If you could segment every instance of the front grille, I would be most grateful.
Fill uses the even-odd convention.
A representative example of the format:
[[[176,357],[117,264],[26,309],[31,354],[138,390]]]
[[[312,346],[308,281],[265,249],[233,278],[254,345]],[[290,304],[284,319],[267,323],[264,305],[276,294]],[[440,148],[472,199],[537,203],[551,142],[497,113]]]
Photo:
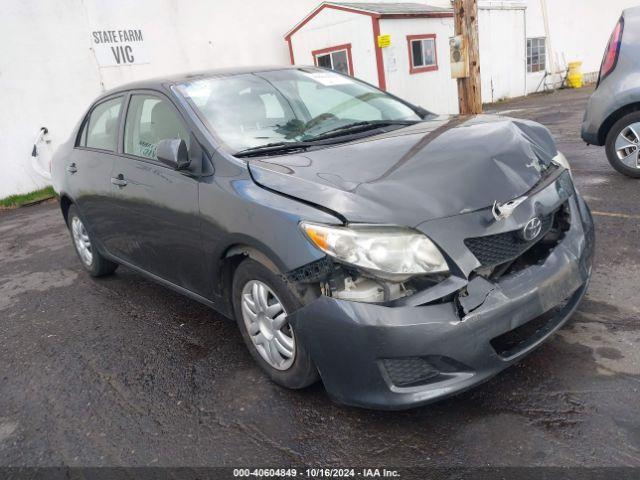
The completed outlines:
[[[534,239],[530,241],[526,241],[520,237],[520,230],[513,231],[481,237],[469,238],[464,240],[465,244],[478,260],[483,267],[496,266],[514,260],[520,256],[545,236],[552,227],[554,219],[554,213],[541,218],[542,226],[541,233]]]

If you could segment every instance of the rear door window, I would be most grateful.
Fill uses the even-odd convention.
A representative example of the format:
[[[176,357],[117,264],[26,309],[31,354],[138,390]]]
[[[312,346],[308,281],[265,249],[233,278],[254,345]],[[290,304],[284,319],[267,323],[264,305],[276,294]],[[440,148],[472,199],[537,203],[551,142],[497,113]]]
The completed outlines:
[[[78,144],[85,147],[109,151],[116,151],[118,132],[118,122],[122,104],[122,97],[118,97],[101,103],[94,107],[83,126],[83,130]]]
[[[183,139],[189,149],[190,137],[189,132],[170,103],[155,95],[136,94],[132,96],[127,115],[125,126],[124,153],[150,159],[157,159],[156,153],[157,145],[161,140],[174,139]]]

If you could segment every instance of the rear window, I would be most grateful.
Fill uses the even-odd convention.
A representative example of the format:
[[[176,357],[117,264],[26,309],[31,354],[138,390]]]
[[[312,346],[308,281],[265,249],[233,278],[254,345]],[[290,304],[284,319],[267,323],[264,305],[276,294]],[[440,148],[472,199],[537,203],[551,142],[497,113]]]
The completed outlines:
[[[122,105],[122,97],[118,97],[101,103],[94,107],[84,123],[81,134],[78,141],[78,146],[109,151],[116,151],[118,131],[118,121]]]

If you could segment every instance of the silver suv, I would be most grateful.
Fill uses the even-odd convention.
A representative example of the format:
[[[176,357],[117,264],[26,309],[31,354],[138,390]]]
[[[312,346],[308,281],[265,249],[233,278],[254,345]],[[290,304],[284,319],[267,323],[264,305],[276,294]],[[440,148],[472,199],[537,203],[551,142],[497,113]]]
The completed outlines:
[[[618,172],[631,177],[640,178],[640,37],[638,26],[640,20],[640,6],[624,10],[609,40],[602,63],[597,87],[589,101],[582,124],[582,137],[588,144],[605,146],[609,162]]]

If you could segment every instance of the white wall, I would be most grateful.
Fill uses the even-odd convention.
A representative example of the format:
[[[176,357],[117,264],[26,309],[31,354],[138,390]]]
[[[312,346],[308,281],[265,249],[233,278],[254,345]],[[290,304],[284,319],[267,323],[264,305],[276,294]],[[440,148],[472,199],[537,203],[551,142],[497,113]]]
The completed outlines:
[[[478,16],[481,76],[482,103],[490,103],[503,99],[526,95],[526,51],[525,28],[525,8],[487,8],[481,7]]]
[[[246,65],[289,64],[289,54],[283,35],[318,5],[321,0],[191,0],[187,2],[178,0],[3,0],[0,18],[0,90],[3,94],[3,107],[0,112],[0,197],[30,191],[45,184],[31,170],[29,162],[33,139],[41,126],[50,128],[51,149],[40,148],[45,156],[61,142],[67,139],[73,127],[93,99],[103,91],[129,81],[184,71]],[[546,0],[549,12],[552,48],[560,60],[583,60],[585,72],[597,70],[607,40],[622,9],[637,4],[639,0]],[[91,48],[90,31],[104,28],[138,28],[143,30],[152,62],[146,65],[98,68]],[[429,73],[413,75],[414,79],[394,78],[394,72],[386,72],[389,90],[396,92],[437,111],[454,111],[455,82],[451,81],[447,93],[434,100],[422,100],[420,93],[431,90],[431,80],[425,81],[426,88],[412,83],[415,78],[428,79]],[[377,84],[374,52],[352,51],[356,75]],[[545,35],[538,0],[509,0],[508,4],[527,3],[527,36]],[[484,83],[490,67],[483,67],[488,57],[491,65],[506,65],[515,72],[510,54],[504,58],[483,46],[485,35],[481,13],[481,57]],[[445,75],[446,43],[444,39],[438,41],[439,75]],[[450,7],[450,0],[404,0],[420,1],[439,6]],[[295,55],[297,63],[312,63],[309,50],[307,57]],[[503,6],[505,2],[480,0],[480,6],[492,5]],[[405,55],[397,51],[398,69],[404,68]],[[373,43],[372,33],[358,34],[367,42]],[[369,17],[362,16],[361,29],[371,23]],[[527,79],[530,89],[534,82],[530,74]]]
[[[383,55],[387,87],[388,91],[436,113],[458,113],[457,86],[455,80],[451,79],[449,44],[449,37],[453,35],[453,18],[415,18],[411,19],[384,19],[380,21],[381,34],[390,34],[392,43],[390,47],[383,48]],[[435,34],[438,65],[439,70],[410,74],[409,53],[408,48],[407,35]]]
[[[0,89],[3,93],[3,107],[0,112],[0,198],[17,193],[23,193],[43,186],[45,182],[35,174],[29,166],[32,143],[41,125],[50,130],[51,145],[40,148],[46,165],[51,151],[68,138],[71,130],[93,99],[106,89],[131,81],[174,73],[234,66],[277,64],[289,65],[289,51],[283,35],[318,5],[321,0],[102,0],[2,0],[2,11],[0,15]],[[91,49],[90,32],[97,29],[117,29],[142,28],[151,58],[150,64],[99,68]],[[370,68],[355,72],[370,80]]]
[[[3,3],[3,12],[0,16],[0,43],[3,47],[0,56],[0,91],[2,91],[3,107],[0,112],[0,198],[15,193],[23,193],[43,186],[45,182],[31,171],[28,162],[33,140],[41,126],[48,126],[54,145],[68,136],[70,129],[90,100],[100,92],[99,77],[90,50],[88,31],[81,27],[86,23],[84,10],[69,2],[8,1]]]
[[[546,37],[545,28],[543,17],[541,0],[526,0],[526,38]],[[527,83],[527,94],[543,89],[543,82],[545,71],[527,73],[526,81]],[[547,50],[547,68],[550,69],[549,60],[549,53]],[[548,51],[548,43],[547,48]]]
[[[545,0],[548,15],[549,33],[547,40],[548,57],[547,62],[547,70],[552,71],[552,58],[559,70],[564,70],[570,61],[583,61],[582,70],[585,75],[598,71],[607,42],[623,9],[639,5],[639,0],[581,0],[577,2],[565,0]],[[546,36],[542,12],[543,0],[525,0],[527,7],[527,38]],[[539,84],[543,74],[528,74],[528,92],[534,91]],[[549,83],[557,85],[563,75],[556,75],[554,79],[548,79]]]
[[[24,193],[44,185],[44,181],[31,170],[29,163],[33,139],[42,125],[49,128],[51,141],[50,150],[68,138],[71,130],[90,103],[102,91],[130,81],[184,71],[246,65],[289,64],[288,46],[283,39],[283,34],[318,4],[320,0],[244,0],[240,1],[200,0],[183,1],[175,0],[3,0],[0,18],[0,88],[3,100],[0,119],[0,198],[17,193]],[[138,28],[143,30],[152,62],[144,65],[98,68],[91,48],[90,31],[104,28]],[[43,147],[43,157],[50,153]]]
[[[547,0],[547,5],[549,16],[549,23],[553,52],[560,66],[564,66],[566,62],[578,60],[583,62],[583,72],[593,72],[599,70],[605,47],[617,21],[621,14],[623,9],[640,4],[637,0],[580,0],[578,9],[579,15],[576,11],[576,5],[562,0]]]
[[[302,65],[314,65],[314,59],[311,52],[316,50],[344,44],[351,44],[351,51],[353,62],[354,76],[377,86],[378,82],[377,68],[374,49],[372,19],[368,16],[329,8],[325,8],[292,36],[292,44],[295,63]]]

